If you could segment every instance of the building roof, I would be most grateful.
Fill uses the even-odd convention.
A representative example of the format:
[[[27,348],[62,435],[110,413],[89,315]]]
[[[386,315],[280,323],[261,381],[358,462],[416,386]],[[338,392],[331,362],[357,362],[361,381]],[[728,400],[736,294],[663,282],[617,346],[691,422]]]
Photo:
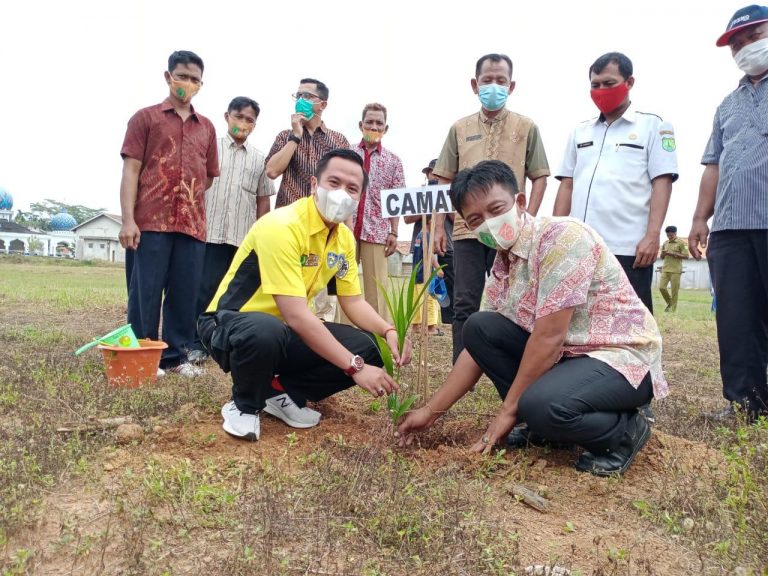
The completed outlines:
[[[110,219],[116,223],[122,226],[122,216],[105,212],[101,212],[95,216],[79,224],[71,229],[74,231],[99,218],[104,217]]]
[[[13,221],[0,220],[0,232],[12,233],[17,234],[37,234],[29,229]]]

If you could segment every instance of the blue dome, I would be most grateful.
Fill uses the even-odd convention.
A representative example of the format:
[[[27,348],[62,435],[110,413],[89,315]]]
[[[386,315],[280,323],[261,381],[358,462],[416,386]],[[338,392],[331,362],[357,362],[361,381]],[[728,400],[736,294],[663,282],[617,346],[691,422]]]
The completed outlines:
[[[13,199],[11,195],[6,189],[0,188],[0,210],[11,210],[13,207]]]
[[[63,211],[52,218],[50,222],[51,228],[54,231],[69,231],[78,224],[74,217],[70,215],[65,211]]]

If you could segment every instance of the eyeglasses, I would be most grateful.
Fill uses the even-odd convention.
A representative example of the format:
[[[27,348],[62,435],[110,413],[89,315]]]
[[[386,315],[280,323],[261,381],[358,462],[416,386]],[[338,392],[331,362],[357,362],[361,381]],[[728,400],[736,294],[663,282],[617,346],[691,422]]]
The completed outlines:
[[[295,100],[301,99],[310,100],[314,99],[318,100],[322,100],[320,96],[316,94],[309,92],[298,92],[291,95]]]

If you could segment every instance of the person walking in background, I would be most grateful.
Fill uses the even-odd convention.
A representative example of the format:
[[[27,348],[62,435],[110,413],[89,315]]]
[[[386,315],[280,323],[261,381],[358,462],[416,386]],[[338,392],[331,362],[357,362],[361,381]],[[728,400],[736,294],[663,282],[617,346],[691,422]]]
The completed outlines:
[[[202,279],[197,301],[196,317],[204,312],[226,272],[241,242],[254,222],[270,210],[270,197],[275,194],[273,183],[266,175],[264,168],[265,155],[247,141],[254,130],[260,111],[258,102],[243,96],[232,99],[224,116],[227,126],[227,134],[217,140],[221,175],[214,179],[213,185],[206,191],[205,200],[206,206],[207,234]],[[194,364],[202,364],[208,356],[197,335],[188,355],[189,361]]]
[[[177,51],[170,55],[165,76],[170,94],[162,103],[139,110],[129,120],[121,152],[123,167],[120,194],[122,221],[119,239],[126,252],[126,276],[128,288],[128,320],[138,338],[158,339],[162,307],[163,340],[168,344],[162,355],[159,369],[190,377],[199,375],[202,371],[187,361],[187,350],[195,340],[195,310],[203,267],[206,236],[205,192],[219,173],[219,166],[215,130],[211,121],[196,112],[190,101],[202,86],[204,63],[198,55],[189,51]]]
[[[659,290],[667,305],[665,311],[668,312],[675,312],[677,308],[678,296],[682,272],[683,272],[682,261],[688,258],[688,254],[687,243],[681,240],[677,235],[677,226],[668,226],[665,230],[668,239],[664,243],[662,247],[661,254],[663,261],[659,283]],[[669,290],[667,286],[671,286]]]

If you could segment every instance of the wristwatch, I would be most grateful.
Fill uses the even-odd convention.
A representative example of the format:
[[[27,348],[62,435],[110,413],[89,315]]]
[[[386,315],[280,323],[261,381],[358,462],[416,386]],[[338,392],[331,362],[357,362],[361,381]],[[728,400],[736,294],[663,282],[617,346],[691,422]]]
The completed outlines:
[[[288,138],[288,141],[292,141],[296,143],[298,146],[301,142],[301,138],[298,137],[294,134],[290,134]]]
[[[349,368],[344,370],[345,374],[351,377],[362,370],[365,364],[363,358],[358,355],[354,355],[351,359]]]

